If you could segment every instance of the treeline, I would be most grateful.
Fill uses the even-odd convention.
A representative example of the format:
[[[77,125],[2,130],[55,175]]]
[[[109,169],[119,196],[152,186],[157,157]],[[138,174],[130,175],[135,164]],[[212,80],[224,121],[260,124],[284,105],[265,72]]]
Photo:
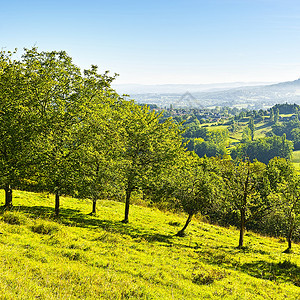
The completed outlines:
[[[152,111],[146,106],[140,106],[119,96],[110,86],[117,75],[112,76],[107,72],[100,75],[96,66],[82,72],[73,62],[71,58],[63,51],[41,52],[34,48],[25,50],[20,59],[14,59],[15,53],[1,51],[0,57],[0,183],[5,192],[5,206],[8,210],[13,204],[13,189],[17,188],[34,191],[47,191],[55,195],[55,215],[59,216],[60,196],[64,194],[91,199],[93,204],[91,213],[95,213],[97,200],[102,198],[113,199],[121,198],[125,203],[124,223],[129,222],[129,210],[132,193],[137,190],[148,203],[159,203],[171,209],[183,210],[189,215],[186,223],[177,235],[182,236],[194,215],[200,213],[211,221],[223,225],[234,225],[240,228],[239,247],[243,247],[245,228],[257,230],[273,235],[287,235],[290,250],[293,235],[297,229],[299,217],[299,177],[295,172],[290,162],[283,158],[274,158],[265,163],[243,158],[234,160],[224,152],[219,154],[219,158],[213,156],[200,158],[199,152],[203,145],[226,145],[228,134],[223,130],[208,131],[204,128],[199,131],[200,136],[192,141],[195,152],[189,150],[191,138],[199,124],[186,130],[170,118],[162,120],[161,115]]]
[[[167,201],[173,203],[173,207],[181,208],[188,214],[188,218],[183,228],[178,233],[179,237],[183,235],[193,216],[199,213],[211,222],[224,226],[234,225],[240,228],[239,248],[244,246],[244,234],[246,228],[273,236],[287,236],[289,252],[293,235],[299,239],[298,228],[300,218],[300,178],[289,161],[283,158],[272,158],[267,165],[261,162],[245,160],[233,160],[229,157],[218,158],[214,157],[206,157],[200,158],[191,152],[171,174],[164,178],[163,190]]]
[[[281,136],[274,136],[270,137],[262,138],[252,141],[247,141],[243,143],[238,144],[236,147],[231,150],[231,157],[234,159],[239,158],[241,159],[246,157],[252,161],[257,160],[266,164],[274,157],[280,157],[290,160],[294,148],[292,142],[286,139],[285,135]]]

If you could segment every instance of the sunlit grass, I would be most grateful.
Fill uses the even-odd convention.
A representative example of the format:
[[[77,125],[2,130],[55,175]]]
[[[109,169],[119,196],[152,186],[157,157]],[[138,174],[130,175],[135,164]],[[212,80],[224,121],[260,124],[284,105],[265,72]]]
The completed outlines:
[[[298,151],[294,151],[292,157],[291,161],[294,163],[300,163],[300,150],[296,150]]]
[[[186,216],[159,211],[158,209],[132,205],[130,209],[130,224],[121,223],[124,207],[123,203],[111,201],[99,201],[97,216],[86,215],[91,211],[91,202],[66,197],[62,197],[61,215],[59,219],[54,218],[54,199],[52,195],[14,191],[14,212],[4,212],[0,217],[0,299],[184,299],[300,299],[300,246],[293,245],[294,252],[290,254],[281,253],[287,248],[284,240],[262,237],[251,232],[245,234],[245,249],[237,250],[238,232],[235,228],[224,228],[193,220],[186,237],[182,238],[173,236],[183,224]],[[4,204],[4,195],[1,191],[0,198]]]
[[[294,151],[292,157],[292,159],[291,160],[294,166],[298,173],[300,173],[300,150],[296,150],[298,151]]]

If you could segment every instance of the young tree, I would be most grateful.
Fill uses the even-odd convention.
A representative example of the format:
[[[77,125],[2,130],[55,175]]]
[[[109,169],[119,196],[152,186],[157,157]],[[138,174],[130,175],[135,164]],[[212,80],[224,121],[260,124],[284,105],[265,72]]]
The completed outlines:
[[[272,124],[274,121],[274,111],[272,107],[270,110],[270,116],[269,120]]]
[[[245,127],[242,134],[242,138],[241,142],[244,143],[250,142],[252,137],[251,136],[251,131],[249,127],[247,127],[249,126]]]
[[[255,127],[253,117],[250,117],[248,125],[249,130],[250,128],[251,136],[251,141],[255,140],[254,139],[254,135]]]
[[[180,236],[184,236],[187,227],[195,214],[200,213],[204,214],[215,198],[221,185],[221,179],[213,172],[211,167],[208,167],[207,162],[202,162],[209,159],[205,158],[201,160],[191,156],[187,156],[186,159],[176,175],[174,190],[174,195],[178,200],[181,207],[188,215],[187,221],[181,230],[175,235]]]
[[[244,161],[240,160],[236,161],[225,160],[221,161],[220,160],[224,181],[227,187],[226,192],[228,203],[233,209],[239,211],[240,221],[240,234],[238,247],[242,248],[244,244],[244,235],[247,222],[256,215],[260,215],[269,210],[271,206],[268,196],[270,192],[269,186],[269,182],[265,173],[265,164],[256,161],[252,163],[249,161]]]
[[[284,213],[287,221],[287,228],[288,226],[287,234],[288,248],[284,251],[288,253],[291,252],[292,242],[292,238],[293,234],[296,229],[300,224],[300,179],[299,175],[294,174],[294,176],[290,176],[286,182],[281,188],[281,192],[284,199],[283,208]]]
[[[274,116],[274,123],[276,124],[279,120],[279,110],[280,109],[276,108]]]

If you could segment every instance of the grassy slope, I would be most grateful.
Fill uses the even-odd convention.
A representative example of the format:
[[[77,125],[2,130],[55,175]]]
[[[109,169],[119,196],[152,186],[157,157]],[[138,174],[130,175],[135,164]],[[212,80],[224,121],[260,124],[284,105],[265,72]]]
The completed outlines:
[[[295,167],[298,172],[300,172],[300,150],[296,151],[295,152],[294,150],[293,155],[291,160]]]
[[[265,137],[267,133],[271,131],[271,127],[268,123],[262,122],[260,122],[255,124],[255,129],[254,138],[257,139],[263,137]],[[248,122],[239,122],[239,126],[240,126],[238,131],[232,134],[231,135],[232,138],[238,140],[236,141],[240,141],[242,139],[243,131],[248,124]]]
[[[90,202],[67,198],[62,199],[61,217],[57,223],[52,220],[53,210],[53,198],[46,195],[16,191],[14,201],[16,213],[2,214],[0,224],[0,299],[186,299],[300,299],[300,246],[294,245],[294,254],[283,254],[286,244],[278,239],[266,238],[249,232],[245,235],[247,248],[243,251],[236,249],[238,233],[234,228],[227,229],[193,220],[185,238],[173,237],[185,220],[185,216],[161,212],[155,209],[132,205],[131,210],[131,223],[126,225],[119,222],[123,215],[123,204],[111,201],[99,201],[97,217],[88,216],[91,206]],[[20,225],[8,224],[15,216]],[[3,204],[4,195],[0,192],[0,198]],[[49,234],[42,234],[43,230]]]

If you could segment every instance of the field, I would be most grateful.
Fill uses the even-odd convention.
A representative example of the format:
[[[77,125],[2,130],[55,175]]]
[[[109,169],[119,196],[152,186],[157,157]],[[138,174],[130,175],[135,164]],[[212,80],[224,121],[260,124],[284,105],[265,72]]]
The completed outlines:
[[[294,150],[293,155],[291,160],[295,167],[298,172],[300,171],[300,150],[296,151],[295,152]]]
[[[123,216],[124,203],[110,201],[99,201],[97,216],[87,215],[91,210],[91,202],[70,198],[62,198],[61,217],[57,220],[53,218],[53,195],[14,191],[14,210],[10,212],[2,212],[0,216],[0,299],[231,299],[300,299],[300,245],[293,245],[293,254],[284,254],[287,245],[284,239],[266,238],[250,232],[246,232],[245,241],[246,247],[242,250],[237,249],[238,239],[238,231],[233,228],[224,228],[208,224],[195,219],[188,229],[188,236],[181,238],[173,236],[184,223],[186,216],[165,212],[143,206],[131,205],[130,224],[124,224],[120,222]],[[4,194],[0,192],[0,204],[4,202]]]
[[[241,142],[243,134],[243,130],[244,130],[248,123],[247,119],[246,121],[241,122],[237,122],[239,123],[239,127],[237,131],[233,133],[230,133],[229,138],[229,145],[228,149],[234,147]],[[266,137],[267,132],[268,133],[272,131],[271,126],[267,123],[263,122],[259,122],[255,124],[255,130],[254,139],[256,139]],[[296,151],[293,151],[293,154],[291,160],[297,172],[300,172],[300,150]],[[208,126],[210,130],[225,129],[230,127],[225,125],[216,123],[213,123]],[[283,117],[291,116],[291,114],[281,114],[282,118]],[[207,124],[205,124],[201,126],[207,126]]]
[[[243,121],[239,121],[238,124],[238,129],[235,133],[230,133],[230,144],[236,144],[240,142],[242,138],[243,132],[243,131],[248,124],[249,120],[249,118],[245,118]],[[255,123],[255,133],[254,135],[255,139],[262,138],[260,137],[265,137],[267,133],[271,131],[271,127],[270,124],[263,122],[257,122],[259,123]],[[209,128],[209,130],[225,129],[230,127],[229,125],[225,125],[221,123],[220,124],[216,123],[213,123],[209,124],[203,124],[201,125]]]

